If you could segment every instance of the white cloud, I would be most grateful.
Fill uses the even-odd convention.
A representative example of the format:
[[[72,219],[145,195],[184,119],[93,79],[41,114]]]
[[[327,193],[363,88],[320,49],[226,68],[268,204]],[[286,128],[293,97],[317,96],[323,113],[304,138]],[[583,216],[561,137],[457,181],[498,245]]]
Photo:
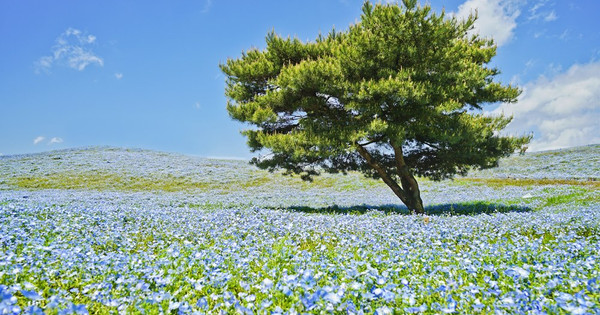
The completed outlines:
[[[58,143],[62,143],[63,141],[63,139],[58,137],[54,137],[49,141],[48,145],[50,145]]]
[[[539,19],[542,15],[539,11],[541,9],[547,4],[548,0],[539,0],[541,1],[537,1],[529,10],[529,15],[528,19],[531,20]]]
[[[196,102],[195,104],[195,108],[198,109],[202,108],[201,107],[201,103],[200,102]]]
[[[595,49],[592,54],[592,61],[597,61],[600,57],[600,48],[596,49]]]
[[[115,73],[115,78],[119,80],[123,78],[123,74],[121,73]]]
[[[45,138],[44,136],[39,136],[37,137],[33,140],[33,144],[36,145],[46,139]]]
[[[550,22],[556,20],[558,17],[554,10],[550,10],[546,8],[549,1],[547,0],[539,0],[529,9],[529,13],[528,20],[542,20],[546,22]],[[554,6],[553,2],[550,6]]]
[[[36,63],[36,67],[40,69],[47,69],[51,67],[53,62],[53,58],[49,56],[43,56],[45,57],[41,57]]]
[[[520,2],[515,0],[504,1],[500,0],[468,0],[458,7],[458,12],[454,14],[459,18],[465,19],[471,14],[478,13],[478,18],[475,23],[473,32],[479,34],[484,37],[489,37],[493,38],[499,47],[509,42],[514,35],[514,31],[517,26],[516,20],[520,13],[519,6]]]
[[[543,34],[544,36],[545,30],[541,30],[543,31],[538,31],[534,33],[534,38],[540,38]]]
[[[530,147],[532,151],[553,149],[590,144],[600,142],[600,62],[593,62],[582,65],[574,65],[569,69],[550,78],[542,76],[538,79],[525,85],[523,93],[516,104],[503,104],[493,113],[502,113],[515,116],[513,122],[507,127],[506,132],[514,134],[521,134],[536,131]]]
[[[544,21],[548,22],[556,20],[558,18],[554,10],[553,10],[544,17]]]
[[[569,29],[565,29],[558,38],[562,40],[566,40],[569,39],[570,35]]]
[[[90,64],[96,64],[103,67],[103,59],[95,54],[91,49],[96,40],[96,36],[85,34],[79,30],[73,28],[69,28],[56,39],[56,43],[52,48],[52,56],[42,56],[35,64],[36,72],[47,72],[56,64],[61,65],[65,65],[75,70],[82,71]]]
[[[210,8],[212,5],[212,0],[205,0],[205,3],[203,8],[201,12],[204,13],[208,13],[210,9]]]
[[[551,63],[546,66],[546,67],[544,75],[547,76],[555,76],[559,74],[564,71],[563,70],[562,65],[553,63]]]
[[[536,60],[532,59],[529,59],[524,65],[519,73],[514,75],[513,76],[510,81],[510,84],[515,85],[520,85],[521,83],[521,77],[526,75],[532,68],[536,63]]]

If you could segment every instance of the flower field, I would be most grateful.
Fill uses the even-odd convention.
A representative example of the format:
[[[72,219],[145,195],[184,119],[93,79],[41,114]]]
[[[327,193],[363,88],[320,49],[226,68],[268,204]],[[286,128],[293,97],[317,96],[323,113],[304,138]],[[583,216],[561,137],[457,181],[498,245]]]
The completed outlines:
[[[497,169],[475,172],[464,178],[439,182],[419,180],[428,216],[409,215],[386,185],[353,173],[346,175],[323,175],[312,183],[257,170],[243,161],[207,159],[150,151],[99,147],[0,157],[0,314],[110,314],[114,313],[171,314],[321,314],[490,313],[505,314],[600,314],[600,144],[568,150],[534,153],[508,158]]]

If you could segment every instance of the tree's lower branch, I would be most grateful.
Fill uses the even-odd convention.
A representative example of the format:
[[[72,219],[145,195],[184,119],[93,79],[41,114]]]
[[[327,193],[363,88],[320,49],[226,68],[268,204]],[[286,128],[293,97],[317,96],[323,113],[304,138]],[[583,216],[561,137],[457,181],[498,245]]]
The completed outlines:
[[[427,145],[433,148],[440,150],[442,150],[442,148],[438,145],[430,142],[422,141],[420,141]]]
[[[374,160],[370,153],[360,144],[356,143],[356,147],[358,152],[367,162],[372,168],[376,170],[378,174],[382,179],[392,190],[405,204],[409,204],[409,199],[407,195],[403,190],[391,177],[381,166],[378,162]]]
[[[378,137],[365,143],[357,143],[358,146],[362,146],[363,147],[373,143],[375,143],[380,141],[384,138],[382,137]]]

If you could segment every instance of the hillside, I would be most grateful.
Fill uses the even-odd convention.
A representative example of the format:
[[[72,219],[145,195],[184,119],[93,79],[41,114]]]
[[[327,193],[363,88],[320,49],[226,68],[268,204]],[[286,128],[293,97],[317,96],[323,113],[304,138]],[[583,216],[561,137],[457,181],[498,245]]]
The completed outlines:
[[[74,193],[83,191],[133,193],[166,194],[189,204],[234,207],[240,205],[260,205],[272,207],[306,206],[313,207],[370,205],[375,206],[400,204],[396,198],[382,182],[365,178],[359,173],[341,174],[325,174],[310,182],[305,182],[297,178],[260,170],[244,161],[236,160],[210,159],[147,150],[104,147],[87,148],[52,151],[43,153],[0,157],[0,190],[25,190],[32,196],[37,192],[54,189],[65,189]],[[593,194],[584,199],[596,198],[600,174],[600,144],[564,150],[530,153],[510,157],[501,161],[499,168],[473,172],[465,178],[435,182],[421,179],[420,184],[426,205],[479,201],[510,203],[522,203],[535,206],[549,197],[578,194],[582,191]]]
[[[508,178],[519,178],[540,179],[544,178],[555,179],[592,180],[596,181],[600,180],[600,144],[591,145],[557,150],[545,151],[529,153],[522,155],[515,155],[501,160],[499,167],[477,172],[473,172],[472,176],[479,177]]]
[[[505,159],[499,168],[470,174],[467,178],[435,182],[420,179],[427,215],[410,215],[385,185],[357,174],[324,176],[311,183],[258,170],[243,161],[207,159],[153,151],[103,147],[66,150],[0,158],[0,313],[101,314],[123,313],[170,314],[292,314],[296,313],[383,314],[423,313],[593,314],[600,313],[600,191],[597,179],[599,145],[567,150],[526,154]]]

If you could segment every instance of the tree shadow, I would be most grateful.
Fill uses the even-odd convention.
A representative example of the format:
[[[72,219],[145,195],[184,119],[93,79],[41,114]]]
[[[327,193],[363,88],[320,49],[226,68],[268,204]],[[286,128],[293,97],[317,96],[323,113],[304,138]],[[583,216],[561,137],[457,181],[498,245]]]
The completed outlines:
[[[465,215],[474,215],[500,213],[519,212],[529,212],[534,210],[529,207],[518,205],[507,205],[482,201],[445,204],[433,205],[425,207],[425,211],[427,215],[442,216]],[[336,205],[325,207],[293,206],[282,208],[285,210],[296,212],[328,214],[342,214],[359,215],[374,211],[378,211],[387,214],[402,214],[407,215],[411,214],[407,207],[403,205],[390,204],[374,206],[362,204],[354,206],[340,206]]]

